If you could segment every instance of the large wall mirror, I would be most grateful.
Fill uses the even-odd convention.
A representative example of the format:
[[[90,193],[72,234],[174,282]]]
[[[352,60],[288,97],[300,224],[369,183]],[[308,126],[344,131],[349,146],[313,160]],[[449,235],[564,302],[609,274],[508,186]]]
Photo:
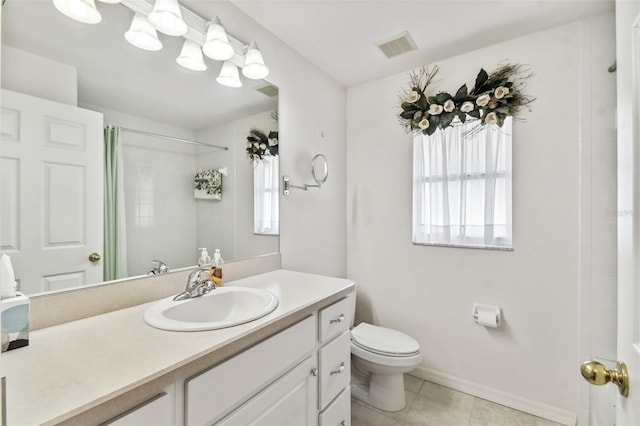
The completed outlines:
[[[2,87],[12,92],[26,93],[34,98],[17,108],[9,95],[2,98],[2,141],[0,147],[2,182],[0,189],[1,252],[11,255],[20,289],[28,294],[93,284],[110,279],[146,275],[154,269],[154,260],[162,261],[172,270],[196,265],[202,247],[206,247],[211,255],[217,247],[226,261],[279,252],[278,211],[270,205],[268,221],[276,224],[263,233],[255,228],[254,206],[256,165],[247,157],[246,142],[251,129],[259,129],[268,134],[277,130],[277,88],[266,81],[242,78],[242,88],[229,88],[215,82],[222,64],[205,57],[206,72],[191,71],[176,64],[184,39],[158,34],[164,47],[159,51],[145,51],[132,46],[123,38],[135,13],[121,4],[97,3],[103,21],[96,25],[81,24],[66,17],[55,9],[51,0],[7,0],[2,9]],[[40,97],[63,104],[76,104],[68,107],[96,112],[100,120],[100,140],[86,140],[87,145],[103,147],[103,126],[120,126],[124,185],[115,212],[123,217],[119,225],[124,228],[125,275],[105,278],[103,274],[104,248],[87,245],[86,240],[92,235],[105,235],[104,220],[89,227],[85,234],[77,230],[77,222],[93,220],[84,196],[105,199],[101,188],[90,189],[91,181],[85,180],[93,168],[61,167],[68,154],[54,160],[38,157],[30,163],[19,157],[47,150],[30,147],[27,132],[19,135],[18,119],[26,120],[29,113],[21,112]],[[195,173],[211,171],[222,177],[222,190],[218,197],[198,197],[194,190]],[[64,137],[82,134],[71,120],[59,117],[50,120],[44,133],[60,147],[66,144]],[[64,271],[55,270],[54,265],[61,262],[62,256],[69,256],[88,265]],[[227,148],[223,149],[186,143],[177,139],[202,142]],[[35,96],[29,89],[31,83],[46,94]],[[30,183],[24,167],[32,168],[35,184]],[[211,16],[200,15],[207,21],[215,16],[215,2],[211,2]],[[54,216],[63,219],[59,230],[52,225]],[[270,163],[271,172],[278,176],[277,160]],[[102,259],[92,263],[88,259],[95,251]],[[101,156],[98,174],[105,175]],[[88,187],[84,195],[73,195],[84,187]],[[274,191],[267,185],[260,191]],[[265,62],[276,60],[265,55]],[[39,226],[40,234],[31,231]],[[168,139],[153,134],[174,137]]]

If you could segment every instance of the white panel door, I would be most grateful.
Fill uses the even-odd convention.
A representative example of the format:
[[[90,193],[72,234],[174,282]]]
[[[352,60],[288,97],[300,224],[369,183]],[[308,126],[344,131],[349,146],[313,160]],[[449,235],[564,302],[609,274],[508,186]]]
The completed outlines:
[[[628,398],[618,395],[616,414],[616,425],[640,425],[640,248],[640,220],[638,214],[640,159],[640,22],[640,1],[623,1],[617,0],[616,5],[618,112],[618,204],[620,212],[630,212],[634,214],[619,214],[618,225],[618,359],[627,363],[630,382]]]
[[[10,255],[20,290],[28,294],[84,285],[102,281],[102,261],[90,262],[89,255],[93,253],[103,254],[103,116],[99,113],[2,89],[1,108],[2,112],[0,152],[0,252]]]

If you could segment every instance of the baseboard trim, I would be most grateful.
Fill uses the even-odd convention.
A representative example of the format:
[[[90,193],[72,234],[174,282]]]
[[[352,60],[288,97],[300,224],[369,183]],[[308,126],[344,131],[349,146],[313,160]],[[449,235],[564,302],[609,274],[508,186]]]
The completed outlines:
[[[423,367],[419,367],[409,373],[419,378],[483,399],[521,411],[559,423],[568,426],[575,426],[577,419],[577,413],[540,403],[530,399],[520,397],[510,394],[485,386]]]

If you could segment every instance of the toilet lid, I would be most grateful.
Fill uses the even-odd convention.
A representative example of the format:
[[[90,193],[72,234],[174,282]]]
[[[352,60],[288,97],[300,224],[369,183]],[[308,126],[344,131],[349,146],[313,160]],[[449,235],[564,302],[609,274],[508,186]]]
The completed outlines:
[[[351,330],[352,342],[361,347],[372,352],[389,356],[412,356],[418,354],[420,349],[418,342],[409,336],[396,330],[364,323],[362,323]]]

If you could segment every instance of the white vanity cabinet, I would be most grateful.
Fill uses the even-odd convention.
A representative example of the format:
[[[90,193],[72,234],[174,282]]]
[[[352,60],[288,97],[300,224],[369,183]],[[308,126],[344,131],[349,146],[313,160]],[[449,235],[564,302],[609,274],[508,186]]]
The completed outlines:
[[[238,426],[254,425],[311,426],[319,424],[326,426],[350,426],[350,354],[349,311],[345,298],[309,317],[215,367],[185,381],[185,426],[203,425]]]

